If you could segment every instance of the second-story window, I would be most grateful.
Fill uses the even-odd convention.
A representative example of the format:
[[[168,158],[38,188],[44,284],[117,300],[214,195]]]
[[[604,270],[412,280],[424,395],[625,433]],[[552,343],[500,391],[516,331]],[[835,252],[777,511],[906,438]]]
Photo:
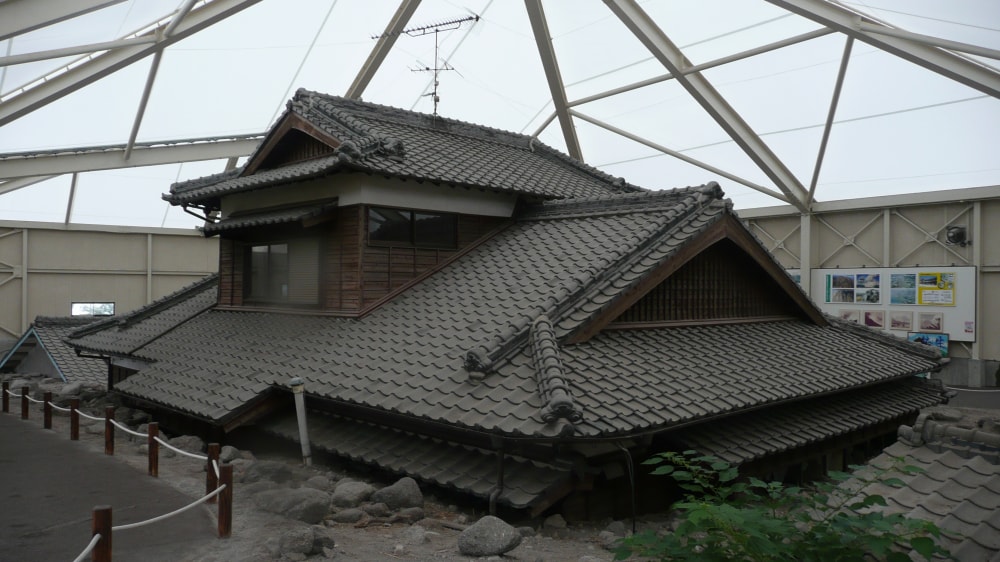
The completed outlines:
[[[457,244],[457,215],[378,207],[370,207],[368,211],[368,235],[370,243],[378,245],[399,245],[434,248],[455,248]]]
[[[284,303],[295,305],[316,305],[319,300],[319,245],[317,239],[303,238],[280,243],[258,244],[249,247],[247,284],[245,294],[249,302]]]

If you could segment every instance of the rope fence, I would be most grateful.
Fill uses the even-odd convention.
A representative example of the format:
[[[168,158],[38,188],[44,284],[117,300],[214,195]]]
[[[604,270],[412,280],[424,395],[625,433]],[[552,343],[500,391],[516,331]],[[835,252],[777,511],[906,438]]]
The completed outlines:
[[[89,544],[73,562],[82,562],[89,554],[93,562],[111,562],[112,533],[154,524],[173,517],[202,504],[218,503],[217,531],[219,538],[231,537],[232,521],[232,489],[233,467],[227,463],[219,464],[220,447],[218,443],[207,444],[207,455],[194,453],[177,448],[160,437],[158,422],[149,422],[146,433],[132,430],[114,419],[115,411],[113,407],[105,407],[104,417],[93,416],[79,410],[79,399],[70,399],[69,409],[52,404],[52,392],[45,392],[41,401],[28,395],[28,386],[21,387],[19,394],[12,392],[8,382],[3,382],[0,397],[3,413],[10,413],[10,397],[19,397],[21,402],[21,419],[29,420],[29,402],[43,404],[44,429],[52,429],[51,417],[53,410],[70,414],[70,440],[79,440],[79,417],[98,422],[104,421],[105,454],[114,455],[115,433],[116,428],[128,435],[147,438],[148,474],[158,478],[159,450],[161,446],[180,455],[205,462],[206,484],[205,495],[191,503],[174,511],[143,521],[115,526],[111,525],[111,506],[98,506],[94,508],[92,516],[93,537]]]

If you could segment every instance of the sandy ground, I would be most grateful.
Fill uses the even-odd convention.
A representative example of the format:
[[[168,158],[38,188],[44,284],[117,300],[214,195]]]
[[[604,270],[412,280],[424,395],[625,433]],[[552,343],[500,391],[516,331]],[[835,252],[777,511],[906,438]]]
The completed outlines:
[[[331,529],[337,545],[324,555],[313,555],[309,560],[367,561],[380,560],[419,561],[461,561],[478,560],[459,554],[457,546],[459,531],[450,524],[474,521],[477,514],[464,512],[453,506],[445,506],[428,497],[424,512],[429,519],[419,523],[424,532],[405,524],[372,524],[368,525],[332,524]],[[251,499],[240,493],[241,484],[234,485],[234,515],[232,536],[227,539],[198,539],[186,544],[178,544],[163,560],[219,562],[245,561],[249,562],[292,559],[275,556],[275,545],[283,534],[305,524],[255,509]],[[521,545],[501,557],[493,557],[488,560],[566,562],[595,562],[613,560],[613,554],[601,547],[598,538],[601,525],[571,526],[556,537],[547,532],[524,538]],[[195,500],[204,493],[205,479],[202,464],[196,460],[178,455],[168,459],[161,450],[158,478]],[[147,456],[137,452],[141,439],[124,436],[118,431],[115,459],[134,468],[136,479],[147,478]],[[104,455],[103,423],[91,431],[81,428],[81,442],[96,455]],[[53,432],[69,440],[68,417],[55,415]],[[33,411],[29,422],[35,431],[43,431],[40,411]],[[216,522],[216,506],[206,504],[193,508],[207,512],[212,525]],[[128,553],[115,550],[115,561],[130,559]],[[351,478],[364,479],[363,475],[351,474]],[[145,557],[146,562],[156,561]]]

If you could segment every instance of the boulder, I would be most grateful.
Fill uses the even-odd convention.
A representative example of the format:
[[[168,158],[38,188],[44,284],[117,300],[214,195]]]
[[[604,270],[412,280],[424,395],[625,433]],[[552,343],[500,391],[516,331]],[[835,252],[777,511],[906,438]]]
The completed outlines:
[[[369,499],[374,491],[374,488],[368,483],[350,480],[342,480],[337,485],[334,490],[332,497],[332,505],[339,507],[357,507]]]
[[[79,395],[83,389],[83,385],[78,382],[74,382],[63,385],[58,391],[57,395],[61,397],[74,396]]]
[[[348,508],[336,512],[329,516],[329,519],[338,523],[347,523],[349,524],[358,522],[366,515],[365,512],[358,508]]]
[[[220,462],[231,462],[235,460],[240,458],[240,451],[234,447],[227,445],[222,447],[221,446],[219,457]]]
[[[282,483],[287,482],[292,479],[293,473],[291,467],[285,463],[277,461],[260,460],[252,463],[249,463],[243,473],[243,482],[254,482],[262,480],[267,480],[278,483]]]
[[[362,506],[362,510],[369,515],[373,517],[387,517],[391,515],[391,511],[385,503],[370,503]]]
[[[307,555],[311,553],[313,549],[314,537],[314,532],[312,527],[296,527],[282,534],[279,539],[279,549],[281,556],[287,556],[290,554],[298,554]]]
[[[402,508],[393,518],[392,520],[407,523],[413,523],[422,519],[425,517],[424,509],[419,507],[413,507],[409,508]]]
[[[496,556],[504,554],[516,548],[521,542],[522,536],[516,529],[499,518],[492,516],[485,516],[478,521],[464,530],[458,538],[458,547],[461,554],[467,556]]]
[[[289,518],[312,524],[320,523],[329,511],[330,499],[329,494],[311,489],[289,489],[262,490],[254,496],[255,503],[261,510],[279,514]]]
[[[414,479],[409,477],[403,477],[395,483],[374,492],[371,497],[371,502],[384,503],[393,511],[404,508],[415,507],[423,507],[424,503],[423,495],[418,485]]]
[[[331,530],[321,525],[316,525],[312,527],[313,535],[313,544],[310,554],[325,554],[327,550],[332,550],[336,545],[335,539]]]
[[[327,476],[317,475],[306,480],[302,485],[302,487],[310,488],[323,491],[331,491],[333,488],[333,484]]]
[[[547,530],[563,530],[567,528],[567,523],[563,516],[559,514],[555,514],[546,518],[543,523],[543,527]]]
[[[191,435],[185,435],[172,438],[166,441],[172,446],[183,451],[194,454],[202,454],[205,450],[205,443],[201,438]]]

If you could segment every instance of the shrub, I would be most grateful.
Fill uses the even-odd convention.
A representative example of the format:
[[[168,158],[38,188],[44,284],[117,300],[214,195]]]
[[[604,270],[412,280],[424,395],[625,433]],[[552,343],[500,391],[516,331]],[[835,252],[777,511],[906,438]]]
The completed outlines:
[[[831,471],[829,480],[803,488],[752,478],[740,480],[737,468],[715,457],[700,455],[694,451],[661,453],[643,462],[656,467],[651,474],[671,476],[684,492],[684,497],[672,506],[681,519],[675,532],[644,532],[627,538],[616,551],[618,561],[634,555],[660,560],[695,561],[783,561],[824,562],[872,560],[894,562],[911,562],[906,550],[912,550],[927,559],[949,555],[934,539],[940,536],[939,528],[931,522],[888,513],[873,507],[887,505],[883,496],[863,492],[865,486],[877,482],[897,488],[905,485],[901,480],[890,476],[893,470],[909,473],[921,472],[919,468],[905,465],[899,460],[891,470],[874,470],[853,474]],[[840,484],[852,478],[851,487]]]

